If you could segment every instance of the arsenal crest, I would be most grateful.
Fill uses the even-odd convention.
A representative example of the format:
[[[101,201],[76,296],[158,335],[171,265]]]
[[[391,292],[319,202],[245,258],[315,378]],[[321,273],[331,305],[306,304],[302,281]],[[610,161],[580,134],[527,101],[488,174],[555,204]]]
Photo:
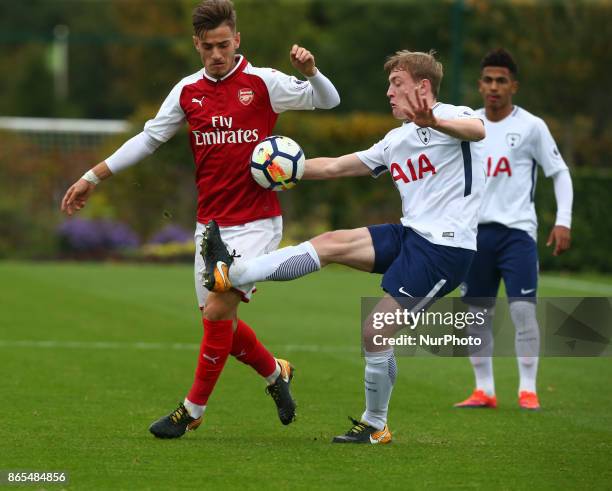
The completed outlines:
[[[506,136],[506,140],[509,147],[514,148],[518,146],[521,140],[521,135],[517,133],[508,133]]]
[[[417,128],[417,133],[420,140],[424,145],[426,145],[430,142],[431,138],[431,133],[429,128],[423,127],[425,128]]]
[[[247,105],[251,103],[254,97],[254,93],[252,89],[243,88],[238,91],[238,98],[240,102],[244,105]]]

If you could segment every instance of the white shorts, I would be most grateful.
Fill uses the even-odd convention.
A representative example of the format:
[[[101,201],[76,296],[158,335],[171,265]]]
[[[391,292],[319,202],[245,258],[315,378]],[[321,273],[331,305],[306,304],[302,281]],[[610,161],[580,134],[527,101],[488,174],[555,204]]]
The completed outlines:
[[[234,249],[240,257],[234,259],[235,263],[239,263],[244,260],[253,258],[277,249],[282,237],[282,216],[257,220],[241,225],[225,227],[220,227],[221,237],[231,253]],[[200,308],[204,307],[209,292],[203,285],[204,261],[200,253],[203,234],[205,228],[205,224],[197,223],[194,237],[196,249],[195,256],[195,286],[198,303]],[[242,293],[244,302],[248,302],[255,290],[255,283],[244,285],[236,285],[232,287]]]

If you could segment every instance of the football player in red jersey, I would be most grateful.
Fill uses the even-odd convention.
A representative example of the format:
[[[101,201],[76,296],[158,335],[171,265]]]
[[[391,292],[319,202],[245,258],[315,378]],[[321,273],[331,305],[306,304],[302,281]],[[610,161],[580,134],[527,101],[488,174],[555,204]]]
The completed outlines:
[[[281,209],[276,194],[258,186],[249,175],[250,156],[257,143],[271,134],[279,114],[287,110],[329,109],[339,104],[340,98],[332,83],[316,68],[314,55],[304,48],[294,44],[290,51],[291,64],[308,80],[301,80],[272,69],[255,67],[237,52],[241,42],[240,34],[236,29],[236,13],[231,0],[204,0],[193,11],[194,46],[200,55],[204,67],[177,83],[164,101],[157,115],[146,123],[143,131],[129,140],[112,155],[87,172],[67,190],[60,207],[68,216],[81,209],[99,183],[154,152],[161,144],[167,141],[187,122],[190,130],[190,143],[195,162],[198,203],[196,231],[195,284],[204,327],[204,332],[193,385],[187,396],[177,409],[153,423],[149,430],[158,438],[176,438],[199,426],[209,397],[229,355],[253,367],[268,383],[267,391],[275,401],[281,422],[289,425],[295,418],[295,403],[289,390],[294,368],[286,361],[274,358],[257,338],[253,330],[237,316],[240,301],[248,302],[254,290],[254,284],[236,285],[229,292],[211,293],[202,287],[207,257],[216,251],[201,251],[201,244],[207,222],[214,218],[219,225],[222,238],[229,248],[243,251],[243,260],[277,249],[282,233]]]

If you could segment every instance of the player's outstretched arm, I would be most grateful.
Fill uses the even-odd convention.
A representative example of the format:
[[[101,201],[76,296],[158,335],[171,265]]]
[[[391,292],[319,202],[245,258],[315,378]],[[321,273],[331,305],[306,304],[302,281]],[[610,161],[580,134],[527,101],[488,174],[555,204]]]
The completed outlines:
[[[69,187],[62,200],[61,205],[61,211],[70,216],[84,207],[86,202],[98,183],[112,175],[112,173],[105,162],[101,162],[85,173],[82,177]]]
[[[61,202],[61,210],[67,214],[70,215],[84,207],[87,200],[99,182],[128,167],[137,163],[147,156],[151,154],[163,143],[149,136],[145,132],[141,132],[124,143],[115,153],[86,173],[76,182],[69,188]]]
[[[431,128],[463,141],[479,141],[485,138],[485,129],[482,120],[475,118],[463,118],[450,120],[440,119],[436,119],[437,123],[431,127]]]
[[[485,129],[482,120],[475,118],[442,119],[434,117],[433,110],[426,98],[420,95],[416,87],[412,98],[408,93],[403,101],[400,97],[397,102],[400,108],[405,114],[408,119],[420,127],[428,127],[460,140],[473,141],[479,141],[485,138]]]
[[[355,153],[335,158],[328,158],[324,157],[309,159],[306,160],[303,179],[318,180],[323,180],[343,177],[362,176],[369,175],[371,170],[363,163]]]

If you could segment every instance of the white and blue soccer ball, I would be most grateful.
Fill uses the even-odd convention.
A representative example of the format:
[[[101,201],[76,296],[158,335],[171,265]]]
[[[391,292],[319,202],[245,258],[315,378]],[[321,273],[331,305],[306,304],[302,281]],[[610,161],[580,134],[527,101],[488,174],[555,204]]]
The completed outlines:
[[[264,188],[275,191],[282,191],[292,188],[303,176],[305,164],[305,158],[303,150],[294,140],[284,136],[270,136],[257,144],[252,154],[250,167],[252,176],[257,183]]]

